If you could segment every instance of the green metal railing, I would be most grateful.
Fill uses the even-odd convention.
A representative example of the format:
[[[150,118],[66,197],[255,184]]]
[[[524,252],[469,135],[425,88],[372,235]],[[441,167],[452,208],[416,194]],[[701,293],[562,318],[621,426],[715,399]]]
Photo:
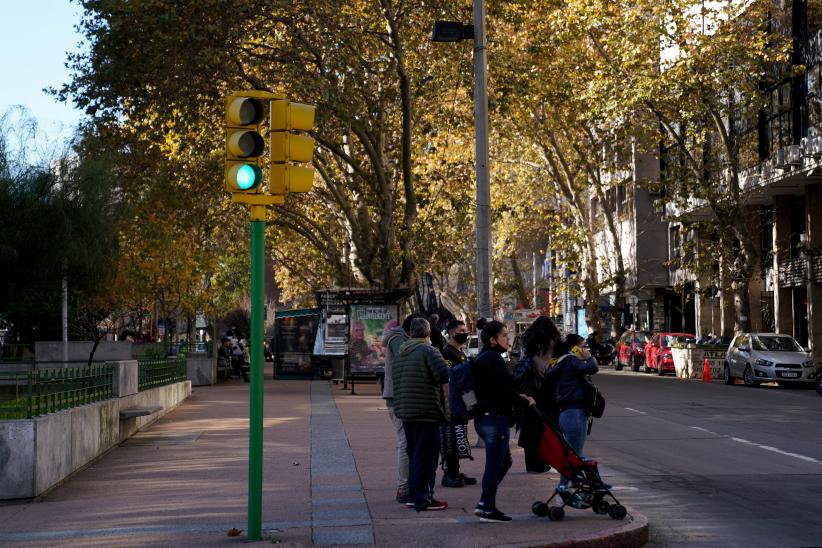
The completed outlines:
[[[186,371],[186,359],[182,358],[175,359],[153,360],[142,360],[138,362],[138,390],[141,391],[186,380],[187,376]]]
[[[0,386],[2,390],[0,400],[0,419],[9,419],[30,418],[111,398],[112,394],[112,367],[109,363],[82,367],[35,370],[23,372],[0,372]]]

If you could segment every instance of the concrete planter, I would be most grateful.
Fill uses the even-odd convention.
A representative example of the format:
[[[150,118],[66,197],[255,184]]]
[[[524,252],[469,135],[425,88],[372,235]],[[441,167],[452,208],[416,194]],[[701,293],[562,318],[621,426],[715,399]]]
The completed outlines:
[[[118,389],[115,375],[115,388],[122,396],[30,419],[0,420],[0,499],[30,498],[41,495],[119,443],[173,409],[191,394],[191,381],[184,381],[140,392],[136,392],[136,376],[134,376],[135,391],[126,396],[131,379],[130,368],[136,373],[136,367],[129,367],[129,362],[122,362],[124,371],[120,378],[125,379],[125,385]],[[150,415],[123,420],[119,418],[120,411],[131,407],[162,407],[162,410]]]

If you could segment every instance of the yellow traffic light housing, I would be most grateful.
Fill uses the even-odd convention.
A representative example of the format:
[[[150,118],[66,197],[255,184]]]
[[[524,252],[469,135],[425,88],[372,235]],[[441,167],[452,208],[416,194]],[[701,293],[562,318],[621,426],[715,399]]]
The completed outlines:
[[[292,192],[309,192],[313,186],[314,168],[295,165],[291,163],[311,163],[316,144],[311,137],[295,133],[309,131],[314,128],[315,106],[292,102],[284,99],[278,100],[271,101],[271,149],[270,194],[282,195]]]
[[[233,94],[226,101],[226,125],[225,129],[226,149],[225,175],[226,189],[232,192],[258,193],[263,177],[261,158],[265,151],[266,143],[262,133],[261,125],[265,117],[264,103],[259,99],[241,94]]]

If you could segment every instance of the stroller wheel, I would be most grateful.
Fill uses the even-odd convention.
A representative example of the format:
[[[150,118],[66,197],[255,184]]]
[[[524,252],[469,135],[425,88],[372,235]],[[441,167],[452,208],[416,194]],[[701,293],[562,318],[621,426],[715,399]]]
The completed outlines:
[[[563,507],[554,506],[556,507],[550,507],[548,511],[548,516],[551,521],[560,521],[564,518],[565,514]]]
[[[608,511],[609,516],[613,519],[620,520],[624,519],[627,515],[627,511],[625,507],[619,504],[610,507]]]
[[[539,501],[535,501],[532,505],[532,510],[533,514],[539,517],[546,517],[548,514],[548,506],[546,503]]]
[[[607,501],[603,500],[598,500],[593,503],[592,508],[595,513],[601,515],[608,514],[611,509],[611,505]]]

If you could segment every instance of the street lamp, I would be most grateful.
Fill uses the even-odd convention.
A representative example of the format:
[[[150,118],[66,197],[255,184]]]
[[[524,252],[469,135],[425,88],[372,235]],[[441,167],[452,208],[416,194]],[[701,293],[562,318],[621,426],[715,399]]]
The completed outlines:
[[[485,13],[483,0],[473,0],[473,15],[474,25],[469,25],[458,22],[436,20],[431,37],[434,42],[457,42],[467,39],[474,39],[473,55],[474,77],[476,175],[476,208],[477,274],[476,284],[478,317],[492,318],[491,287],[491,263],[489,249],[490,235],[490,181],[488,161],[488,146],[487,83],[486,66],[487,62],[485,32]]]

